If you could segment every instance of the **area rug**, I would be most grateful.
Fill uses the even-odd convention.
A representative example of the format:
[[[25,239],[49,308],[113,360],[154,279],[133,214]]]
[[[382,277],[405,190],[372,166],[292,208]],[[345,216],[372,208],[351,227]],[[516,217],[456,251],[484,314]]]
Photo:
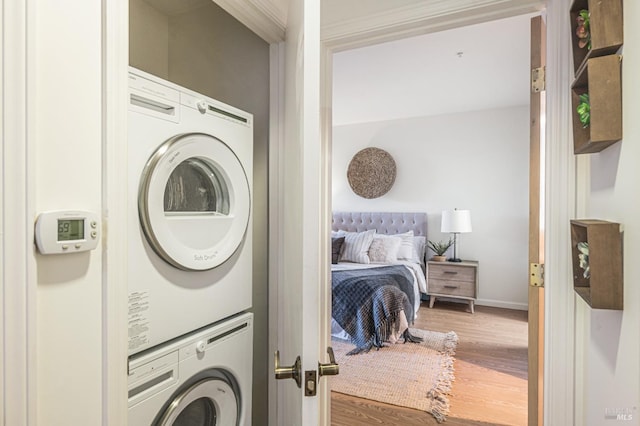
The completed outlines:
[[[454,377],[454,356],[458,338],[455,332],[444,333],[415,329],[411,329],[411,333],[424,339],[422,343],[404,343],[390,344],[378,350],[374,348],[370,352],[349,356],[345,354],[355,347],[349,342],[333,339],[332,343],[337,363],[340,365],[339,375],[332,377],[332,391],[390,404],[422,410],[431,413],[439,423],[444,421],[449,411],[449,395]]]

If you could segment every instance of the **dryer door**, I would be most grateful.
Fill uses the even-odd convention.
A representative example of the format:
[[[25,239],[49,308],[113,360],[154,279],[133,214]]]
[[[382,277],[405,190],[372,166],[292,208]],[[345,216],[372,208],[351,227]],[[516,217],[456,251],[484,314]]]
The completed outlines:
[[[143,171],[139,188],[138,201],[140,223],[150,246],[163,260],[177,268],[185,270],[206,270],[214,268],[227,260],[237,249],[242,242],[248,225],[250,210],[250,189],[243,166],[232,150],[222,141],[208,134],[191,133],[173,137],[161,145],[149,159]]]

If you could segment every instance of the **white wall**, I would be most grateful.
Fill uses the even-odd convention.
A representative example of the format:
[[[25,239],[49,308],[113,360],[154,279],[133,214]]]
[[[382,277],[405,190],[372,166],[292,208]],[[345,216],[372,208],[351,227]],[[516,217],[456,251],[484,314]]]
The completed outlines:
[[[34,212],[58,209],[84,209],[102,213],[102,110],[101,39],[101,1],[61,2],[36,1],[34,12],[35,41],[29,78],[33,80],[32,102],[27,112],[28,120],[34,124],[35,134],[31,136],[34,167],[29,173],[35,184]],[[102,321],[102,251],[100,245],[95,251],[63,256],[36,256],[37,270],[37,314],[36,337],[37,425],[99,425],[102,417],[102,376],[103,372]]]
[[[631,419],[617,423],[640,425],[640,413],[638,409],[640,399],[640,341],[639,336],[640,312],[640,263],[636,261],[640,255],[640,169],[637,164],[640,157],[640,125],[637,118],[640,113],[640,84],[637,77],[640,72],[640,30],[635,23],[640,17],[640,3],[633,1],[624,1],[623,91],[623,140],[599,153],[590,155],[590,182],[579,182],[589,186],[590,190],[585,217],[620,222],[624,227],[624,311],[592,310],[580,297],[576,297],[576,322],[579,343],[576,347],[576,354],[582,361],[576,374],[585,384],[577,389],[578,406],[583,408],[576,416],[587,426],[606,425],[605,411],[630,415]]]
[[[473,233],[460,235],[458,241],[458,257],[479,261],[479,304],[527,309],[528,242],[528,163],[529,143],[528,106],[519,106],[511,108],[380,122],[338,126],[333,129],[333,155],[332,160],[333,210],[390,211],[427,211],[429,219],[429,240],[447,239],[449,235],[440,233],[441,210],[457,208],[471,210]],[[388,193],[377,199],[362,199],[351,190],[346,177],[348,165],[353,155],[366,147],[376,147],[388,151],[396,161],[397,173],[395,184]]]

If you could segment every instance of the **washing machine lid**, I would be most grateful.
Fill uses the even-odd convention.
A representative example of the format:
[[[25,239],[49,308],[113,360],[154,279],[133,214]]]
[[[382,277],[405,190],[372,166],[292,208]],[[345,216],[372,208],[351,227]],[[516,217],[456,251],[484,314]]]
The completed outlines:
[[[138,197],[139,216],[142,229],[151,248],[166,262],[177,268],[185,270],[208,270],[218,266],[230,258],[242,242],[248,226],[250,211],[250,188],[243,166],[233,151],[221,140],[211,135],[200,133],[189,133],[175,136],[163,143],[150,157],[142,172]]]

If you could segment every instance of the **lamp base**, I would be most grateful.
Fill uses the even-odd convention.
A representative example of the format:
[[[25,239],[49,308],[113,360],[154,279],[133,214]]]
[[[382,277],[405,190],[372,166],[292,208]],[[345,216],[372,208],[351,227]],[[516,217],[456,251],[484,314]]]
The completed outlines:
[[[459,258],[450,258],[448,259],[447,260],[447,261],[452,262],[461,262],[463,261]]]

